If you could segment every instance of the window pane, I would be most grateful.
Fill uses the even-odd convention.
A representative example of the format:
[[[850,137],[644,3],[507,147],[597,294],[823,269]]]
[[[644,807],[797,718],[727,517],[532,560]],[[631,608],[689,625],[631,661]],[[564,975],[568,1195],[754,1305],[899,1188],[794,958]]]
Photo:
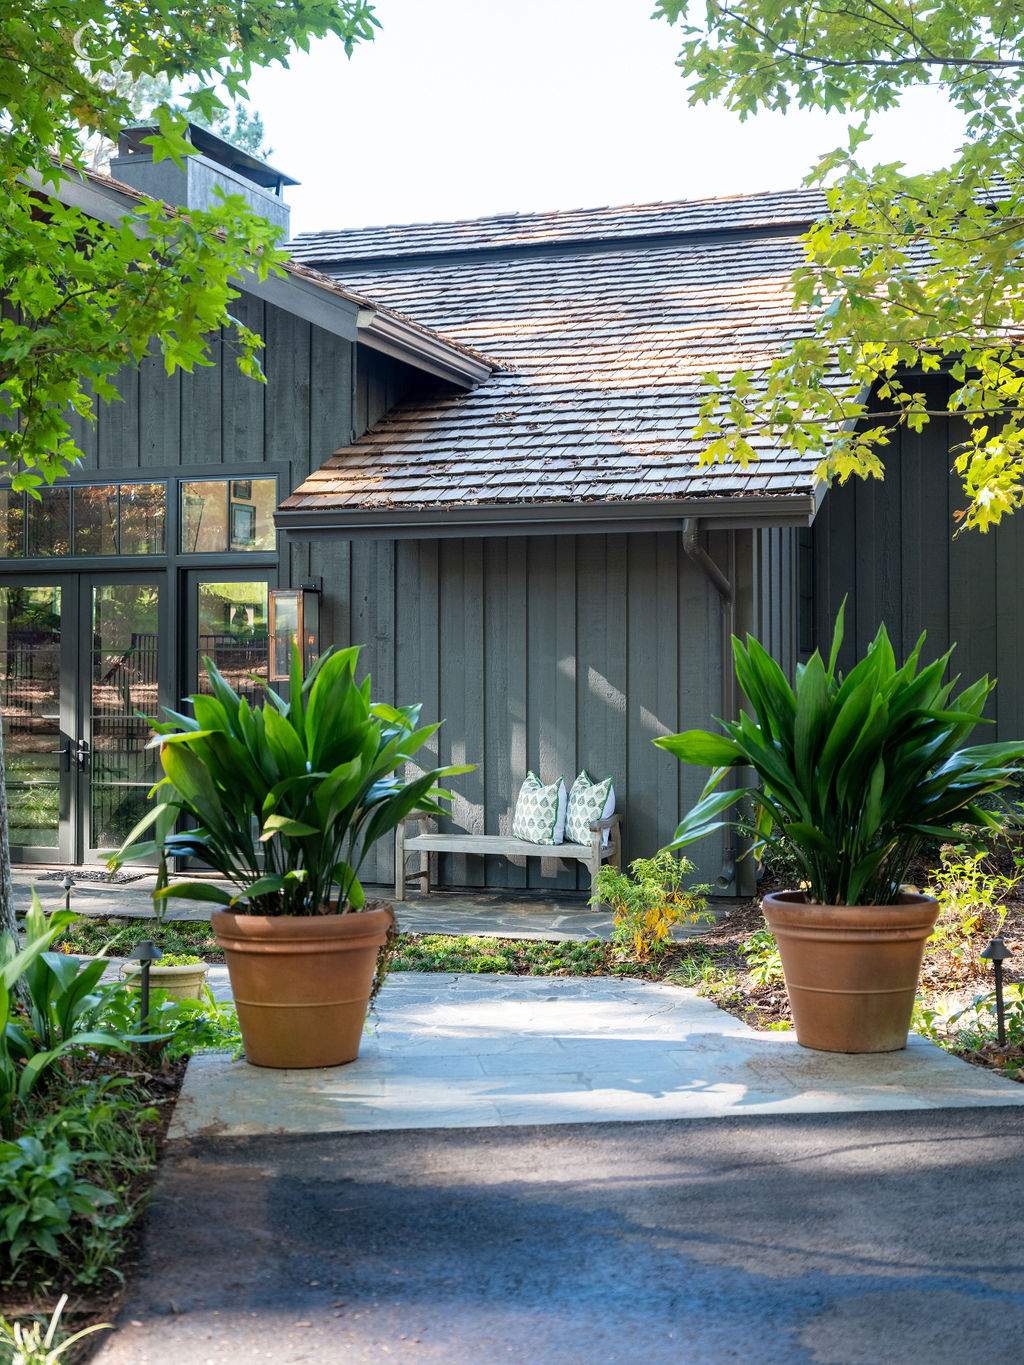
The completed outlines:
[[[107,484],[78,487],[73,490],[74,518],[74,554],[79,555],[117,555],[117,485]]]
[[[229,487],[229,525],[231,550],[274,550],[276,543],[273,515],[276,505],[276,479],[231,480]]]
[[[57,850],[60,809],[60,681],[61,589],[56,585],[24,588],[0,587],[0,713],[3,717],[9,835],[12,844]]]
[[[12,492],[9,488],[0,488],[0,554],[4,557],[21,557],[24,553],[24,527],[25,521],[24,494]]]
[[[181,486],[181,549],[183,553],[225,552],[227,548],[227,482],[220,480],[184,481]]]
[[[70,550],[70,487],[39,489],[39,498],[28,496],[28,556],[67,556]]]
[[[120,514],[121,553],[125,555],[162,554],[165,548],[166,489],[162,483],[121,484],[120,493],[121,499]]]
[[[236,582],[203,582],[198,585],[199,608],[198,673],[200,691],[209,691],[209,681],[203,665],[204,656],[211,658],[231,686],[251,701],[261,700],[264,694],[256,679],[267,680],[269,668],[269,651],[267,621],[268,587],[266,581]]]

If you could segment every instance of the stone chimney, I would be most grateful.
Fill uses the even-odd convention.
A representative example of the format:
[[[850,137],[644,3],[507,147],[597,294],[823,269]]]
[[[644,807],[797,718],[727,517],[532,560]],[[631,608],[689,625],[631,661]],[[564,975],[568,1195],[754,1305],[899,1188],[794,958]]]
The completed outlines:
[[[217,203],[215,188],[219,186],[225,193],[241,194],[253,209],[279,228],[282,240],[289,237],[290,211],[283,197],[284,187],[299,183],[256,157],[206,129],[190,123],[187,136],[196,150],[180,167],[168,158],[154,163],[151,149],[142,139],[158,130],[152,125],[124,129],[119,137],[118,154],[110,163],[110,176],[145,194],[177,206],[205,209]]]

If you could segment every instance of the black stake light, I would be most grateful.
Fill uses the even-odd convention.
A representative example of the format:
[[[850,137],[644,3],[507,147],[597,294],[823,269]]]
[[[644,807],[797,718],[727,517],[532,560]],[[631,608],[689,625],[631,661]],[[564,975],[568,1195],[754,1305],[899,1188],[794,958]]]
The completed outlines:
[[[150,969],[152,962],[163,956],[161,949],[151,940],[144,940],[139,943],[134,951],[128,955],[128,960],[140,962],[140,1025],[144,1030],[149,1013],[150,983]]]
[[[1000,1047],[1006,1047],[1005,1012],[1003,990],[1003,962],[1012,955],[1000,936],[995,936],[979,956],[993,963],[997,1022],[997,1039]]]

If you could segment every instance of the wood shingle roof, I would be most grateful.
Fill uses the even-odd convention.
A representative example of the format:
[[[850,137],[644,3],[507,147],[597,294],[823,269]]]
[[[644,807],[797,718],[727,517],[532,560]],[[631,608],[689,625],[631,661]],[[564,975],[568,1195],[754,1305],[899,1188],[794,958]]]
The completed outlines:
[[[443,509],[549,504],[799,498],[806,504],[813,493],[814,461],[754,440],[760,458],[751,466],[699,464],[702,444],[692,437],[709,369],[726,376],[739,367],[756,372],[810,326],[809,316],[791,310],[789,276],[802,257],[800,236],[821,201],[800,191],[745,199],[483,220],[471,224],[364,230],[333,234],[315,258],[320,269],[341,274],[346,286],[490,357],[501,368],[470,392],[442,395],[398,408],[353,444],[335,453],[284,502],[283,512]],[[404,260],[399,270],[382,261],[360,270],[359,256],[378,256],[386,240]],[[512,244],[508,224],[526,224],[539,235]],[[430,262],[410,263],[411,243],[429,243]],[[459,260],[436,257],[444,240]],[[602,229],[604,244],[582,248]],[[464,254],[471,234],[478,259]]]

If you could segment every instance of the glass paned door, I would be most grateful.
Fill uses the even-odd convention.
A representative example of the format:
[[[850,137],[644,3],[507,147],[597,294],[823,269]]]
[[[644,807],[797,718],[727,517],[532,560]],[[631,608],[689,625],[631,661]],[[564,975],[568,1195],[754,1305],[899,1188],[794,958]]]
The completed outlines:
[[[84,858],[95,859],[118,847],[148,808],[148,792],[160,775],[158,749],[146,748],[152,732],[146,718],[158,715],[165,665],[160,644],[165,607],[163,585],[158,575],[125,579],[83,578],[81,584],[80,668],[82,712],[80,735],[75,754],[79,776],[80,836]]]
[[[67,673],[68,598],[74,596],[73,580],[45,582],[8,581],[0,585],[0,704],[6,765],[8,820],[12,857],[18,862],[60,862],[73,857],[70,817],[73,715]]]

